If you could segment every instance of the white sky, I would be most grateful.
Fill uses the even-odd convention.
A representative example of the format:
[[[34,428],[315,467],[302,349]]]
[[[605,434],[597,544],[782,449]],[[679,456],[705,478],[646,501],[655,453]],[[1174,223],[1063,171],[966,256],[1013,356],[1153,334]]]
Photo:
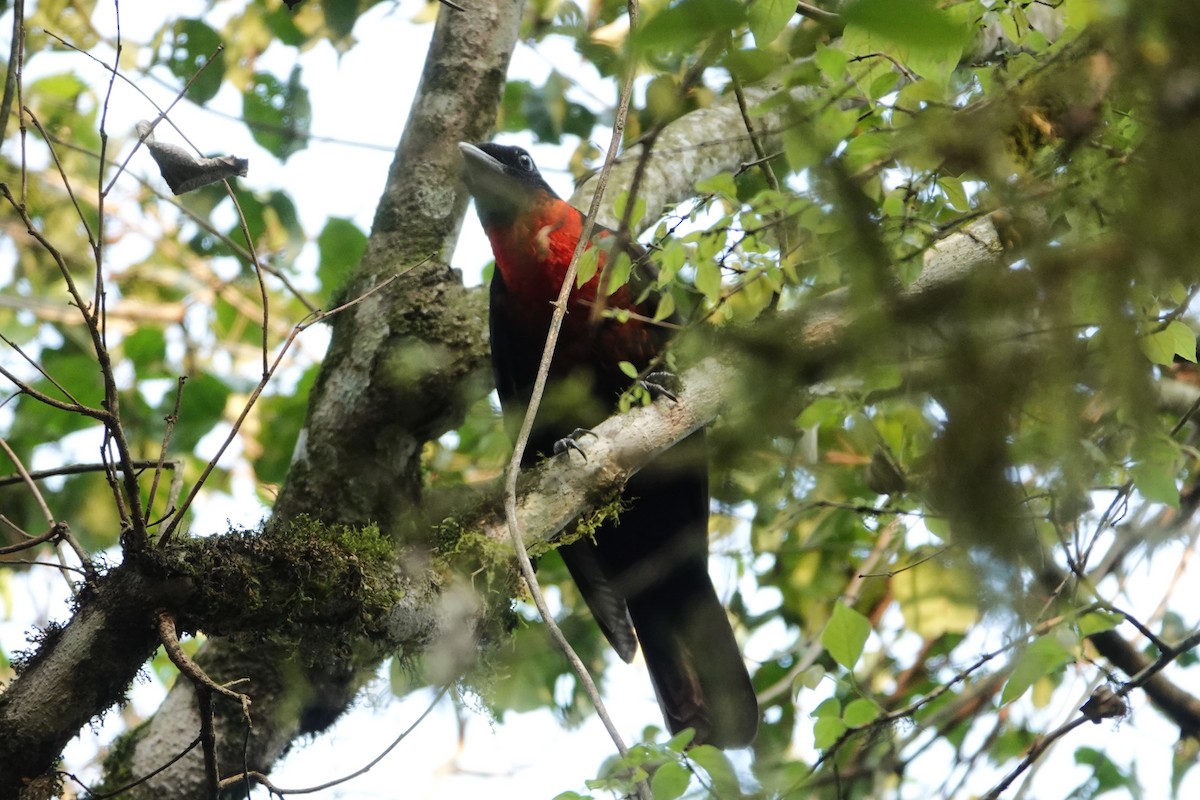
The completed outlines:
[[[466,711],[465,741],[460,751],[456,715],[447,700],[372,773],[312,798],[409,798],[548,797],[567,789],[585,791],[583,783],[614,750],[596,718],[574,731],[563,731],[548,712],[509,715],[504,724],[493,728],[485,717]],[[314,109],[313,134],[392,147],[401,133],[433,26],[408,23],[423,2],[404,0],[397,6],[382,4],[369,11],[355,29],[361,42],[339,59],[329,45],[319,45],[299,57]],[[367,231],[392,158],[386,151],[315,142],[281,166],[258,148],[240,123],[209,113],[213,108],[237,116],[241,99],[226,89],[203,110],[182,103],[171,117],[204,151],[250,157],[250,173],[241,183],[252,189],[286,188],[297,202],[303,226],[315,234],[329,215],[350,216]],[[384,681],[367,694],[331,733],[296,747],[271,776],[278,786],[293,788],[320,783],[364,765],[425,710],[431,695],[427,690],[396,702]],[[1087,773],[1071,764],[1074,747],[1089,742],[1124,766],[1135,760],[1148,797],[1166,797],[1175,732],[1136,694],[1134,716],[1119,725],[1086,726],[1072,734],[1036,772],[1037,797],[1057,797],[1079,784]],[[628,740],[661,719],[642,663],[626,666],[615,659],[608,681],[613,714]],[[7,651],[20,647],[28,620],[65,619],[66,607],[47,603],[48,594],[62,598],[61,580],[47,570],[12,584],[12,623],[0,623],[0,635]],[[594,73],[563,43],[519,48],[509,77],[543,80],[551,65],[578,79],[594,80]],[[264,512],[251,487],[242,484],[233,497],[212,493],[204,495],[196,530],[222,529],[227,519],[237,524],[254,524]],[[473,284],[491,254],[474,215],[469,213],[453,263]],[[130,132],[137,120],[155,115],[139,96],[118,82],[110,112],[110,130]],[[82,56],[67,53],[50,59],[39,54],[30,71],[72,68],[99,90],[106,82],[105,73]],[[1033,726],[1040,730],[1069,718],[1086,693],[1081,684],[1056,695],[1050,706],[1037,713]],[[1139,608],[1150,608],[1158,600],[1151,591],[1166,586],[1178,559],[1164,558],[1138,575]],[[114,713],[99,731],[87,731],[67,749],[68,762],[74,769],[122,727]],[[147,40],[162,18],[142,4],[123,5],[123,31],[130,40]],[[549,181],[565,196],[570,193],[567,175],[549,167],[564,163],[572,142],[559,147],[531,147]],[[275,47],[266,53],[259,67],[286,77],[296,57],[290,49]],[[162,695],[157,683],[137,685],[132,702],[138,713],[151,714]],[[802,695],[800,729],[808,729],[806,714],[828,695],[828,687]],[[779,643],[759,637],[747,647],[750,658],[766,658]],[[935,747],[917,765],[934,775],[948,753]],[[204,15],[204,3],[191,0],[170,4],[178,16]],[[985,791],[1001,773],[982,763],[973,790]],[[141,153],[131,169],[162,184],[149,157]],[[170,91],[144,80],[141,87],[165,105],[173,97]],[[1172,671],[1193,692],[1200,693],[1197,675]],[[1200,796],[1200,779],[1192,775],[1181,797]],[[167,127],[158,128],[159,140],[178,141]],[[798,753],[811,759],[811,742],[798,742]],[[315,248],[309,248],[301,260],[315,264]],[[220,8],[209,22],[218,29],[223,21]],[[612,89],[600,84],[594,91],[608,97]],[[11,30],[7,14],[0,24]]]

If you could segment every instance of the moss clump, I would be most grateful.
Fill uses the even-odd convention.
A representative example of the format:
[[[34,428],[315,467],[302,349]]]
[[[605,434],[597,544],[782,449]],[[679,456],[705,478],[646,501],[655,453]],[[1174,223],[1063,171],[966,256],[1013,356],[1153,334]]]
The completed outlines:
[[[592,510],[582,515],[576,520],[573,528],[564,532],[550,543],[540,543],[531,550],[531,554],[542,555],[550,550],[569,544],[584,538],[594,539],[596,532],[601,526],[610,522],[619,522],[620,515],[627,507],[620,490],[615,490],[597,500]]]
[[[176,620],[182,631],[204,630],[209,635],[249,634],[261,637],[279,635],[291,638],[334,629],[343,642],[379,633],[391,608],[403,597],[403,590],[392,543],[373,526],[355,528],[328,526],[304,517],[260,531],[232,529],[223,535],[182,540],[164,550],[145,553],[143,568],[161,579],[177,583],[182,597],[179,607],[187,610]]]

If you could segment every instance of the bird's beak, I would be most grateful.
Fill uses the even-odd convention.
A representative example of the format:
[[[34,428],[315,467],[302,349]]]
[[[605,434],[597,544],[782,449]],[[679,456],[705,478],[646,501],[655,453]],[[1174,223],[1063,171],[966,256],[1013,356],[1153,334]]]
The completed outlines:
[[[475,168],[482,168],[494,173],[504,174],[504,167],[499,161],[474,144],[459,141],[458,146],[468,169]]]

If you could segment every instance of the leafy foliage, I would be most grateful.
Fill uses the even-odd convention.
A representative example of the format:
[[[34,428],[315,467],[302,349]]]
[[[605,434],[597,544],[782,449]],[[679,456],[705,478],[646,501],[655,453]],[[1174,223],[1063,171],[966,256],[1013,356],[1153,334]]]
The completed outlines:
[[[619,795],[645,779],[656,797],[981,795],[1015,769],[1086,685],[1128,679],[1101,634],[1135,637],[1151,661],[1195,629],[1194,602],[1132,590],[1132,554],[1161,570],[1191,555],[1200,470],[1196,439],[1197,159],[1197,30],[1188,4],[875,1],[809,4],[808,12],[782,0],[646,2],[632,34],[622,28],[625,3],[531,3],[523,32],[529,46],[573,47],[594,83],[640,71],[626,142],[651,146],[662,127],[718,103],[738,111],[763,152],[752,164],[696,179],[694,198],[665,210],[625,193],[617,206],[644,235],[663,295],[654,318],[687,317],[679,361],[721,350],[744,376],[712,436],[713,546],[733,580],[726,596],[751,659],[764,715],[751,782],[719,751],[650,731],[628,756],[607,762],[585,791]],[[100,131],[105,85],[84,78],[83,59],[37,73],[52,45],[42,26],[84,52],[100,46],[93,3],[39,2],[28,21],[28,176],[21,193],[31,226],[65,256],[63,270],[10,214],[0,317],[7,370],[53,401],[99,407],[106,396],[93,342],[64,288],[64,269],[89,300],[102,283],[116,395],[145,500],[160,457],[190,489],[236,422],[234,458],[219,461],[204,486],[209,493],[251,480],[266,502],[285,479],[321,351],[292,350],[258,402],[239,420],[269,361],[312,308],[336,305],[368,237],[344,216],[306,225],[303,198],[281,190],[208,187],[172,207],[124,173],[102,206],[96,191],[116,175],[122,136]],[[232,91],[253,140],[281,164],[306,149],[317,117],[300,65],[278,75],[263,53],[354,48],[366,2],[303,3],[296,12],[256,0],[220,3],[226,23],[173,18],[149,37],[135,73],[169,76],[195,105]],[[498,129],[546,144],[579,140],[569,166],[578,178],[593,168],[612,108],[558,63],[541,78],[507,82]],[[494,715],[545,708],[574,725],[591,709],[565,663],[531,619],[491,653],[492,674],[469,687]],[[2,438],[27,465],[113,460],[97,421],[17,392],[0,415]],[[482,485],[502,470],[506,437],[491,405],[477,401],[456,433],[427,444],[421,458],[430,489]],[[39,480],[42,498],[92,552],[116,546],[121,530],[112,487],[100,469]],[[1068,797],[1144,793],[1145,773],[1066,733],[1082,781]],[[979,238],[984,221],[995,235],[993,263],[931,278],[943,250]],[[20,481],[0,486],[4,517],[30,533],[46,527],[39,503]],[[603,679],[606,650],[586,617],[564,612],[562,623],[590,669]],[[1199,730],[1165,709],[1182,736],[1169,779],[1182,797]],[[538,573],[571,610],[582,605],[554,555]],[[159,521],[181,497],[163,486],[146,518]],[[615,289],[634,269],[616,258],[606,273]],[[16,188],[21,166],[5,148],[5,183]],[[1176,654],[1169,680],[1195,668],[1192,654]],[[814,328],[832,315],[843,326],[832,340]],[[601,268],[595,259],[580,263],[581,282]]]

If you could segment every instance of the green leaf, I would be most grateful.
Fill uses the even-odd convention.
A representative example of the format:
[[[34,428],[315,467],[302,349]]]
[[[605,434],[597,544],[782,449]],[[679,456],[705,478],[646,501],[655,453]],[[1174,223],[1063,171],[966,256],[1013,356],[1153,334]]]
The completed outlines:
[[[576,287],[582,287],[592,280],[596,275],[599,269],[599,259],[603,248],[595,247],[590,247],[581,254],[577,262],[576,283]]]
[[[842,719],[848,727],[859,727],[871,723],[879,716],[880,710],[876,704],[865,698],[859,698],[852,701],[846,706]]]
[[[666,747],[669,751],[682,754],[695,738],[695,730],[688,728],[676,734],[667,742]]]
[[[1039,680],[1051,674],[1061,666],[1072,660],[1072,656],[1053,635],[1046,634],[1037,638],[1017,657],[1011,674],[1001,694],[1001,704],[1007,704],[1020,697]]]
[[[285,83],[269,73],[259,72],[253,75],[250,86],[243,94],[243,116],[256,142],[284,162],[291,155],[307,146],[311,120],[311,108],[307,90],[300,82],[300,68],[296,65]]]
[[[696,192],[703,194],[712,194],[731,199],[737,199],[737,187],[732,173],[722,172],[699,181],[695,185]]]
[[[140,378],[150,377],[147,373],[164,360],[166,355],[166,340],[162,330],[156,327],[144,326],[124,338],[121,345],[124,355],[134,363],[135,370]]]
[[[829,46],[819,46],[814,55],[814,59],[820,70],[828,79],[842,79],[849,61],[850,55],[841,49]]]
[[[605,295],[611,295],[627,283],[632,271],[632,261],[627,252],[621,251],[607,261],[606,276],[607,285],[605,291]]]
[[[1173,363],[1177,354],[1190,362],[1196,362],[1196,337],[1186,325],[1176,320],[1168,324],[1165,328],[1141,337],[1138,341],[1143,352],[1152,363],[1163,365],[1169,365]]]
[[[556,71],[552,71],[543,86],[538,87],[527,81],[510,81],[506,84],[500,112],[499,129],[507,131],[532,131],[538,141],[558,143],[564,133],[573,134],[585,139],[589,137],[597,119],[594,112],[583,105],[569,99],[567,93],[574,83]]]
[[[677,761],[668,761],[656,770],[650,782],[651,793],[655,800],[672,800],[682,796],[686,790],[691,779],[691,775],[684,765]]]
[[[185,95],[196,104],[203,104],[212,99],[220,89],[225,73],[224,61],[219,54],[198,76],[197,73],[214,54],[222,42],[220,35],[203,21],[196,19],[181,19],[171,28],[170,50],[165,63],[175,76],[185,83],[195,77]]]
[[[893,580],[893,591],[909,631],[931,640],[949,634],[963,634],[976,624],[980,616],[977,579],[974,573],[939,558],[923,560],[930,552],[919,550],[909,554],[914,564],[920,561],[919,566],[901,571]],[[946,518],[930,517],[926,521],[934,534],[946,538],[949,530]]]
[[[321,283],[323,297],[330,301],[337,290],[341,288],[351,271],[358,263],[366,249],[367,237],[349,218],[330,217],[317,238],[319,257],[317,275]]]
[[[670,292],[664,292],[660,297],[654,316],[655,321],[665,320],[674,314],[676,307],[674,297]]]
[[[638,377],[638,370],[630,361],[620,361],[618,364],[619,369],[628,377],[632,379]]]
[[[821,637],[822,645],[838,663],[851,671],[859,659],[870,633],[870,623],[862,614],[838,601]]]
[[[848,25],[855,25],[871,33],[885,38],[897,44],[917,49],[942,51],[961,47],[965,39],[966,31],[950,14],[938,8],[934,0],[855,0],[844,7],[842,17]]]
[[[1178,320],[1172,320],[1164,332],[1172,337],[1174,353],[1189,362],[1196,363],[1197,359],[1197,343],[1195,333],[1185,324]]]
[[[938,180],[938,186],[946,196],[947,202],[954,210],[964,212],[970,210],[970,205],[961,179],[948,177],[943,177]]]
[[[1179,508],[1179,491],[1176,479],[1182,455],[1178,444],[1166,434],[1154,436],[1149,435],[1140,437],[1134,444],[1132,454],[1134,463],[1130,470],[1131,475],[1138,490],[1147,500],[1164,503],[1174,508]]]
[[[697,264],[695,283],[696,289],[702,293],[709,302],[716,302],[720,297],[722,287],[720,267],[714,261],[706,259]]]
[[[1097,611],[1093,611],[1081,616],[1077,623],[1080,635],[1086,637],[1098,633],[1114,629],[1124,621],[1123,615]]]
[[[840,717],[821,717],[813,726],[814,744],[817,749],[824,750],[832,746],[847,731],[847,727]]]
[[[172,448],[177,452],[190,452],[202,437],[208,433],[222,419],[226,403],[231,393],[230,388],[218,379],[206,373],[186,380],[180,401],[179,414],[172,441]],[[163,399],[168,411],[175,400],[172,392]]]
[[[754,48],[730,49],[724,57],[724,63],[727,69],[744,84],[751,84],[769,77],[780,64],[780,59],[777,53]]]
[[[649,51],[673,51],[690,50],[705,39],[718,34],[725,34],[741,25],[745,17],[745,10],[742,4],[736,0],[682,0],[674,5],[660,11],[648,20],[637,37],[637,43]]]
[[[1171,777],[1172,798],[1180,798],[1179,789],[1188,772],[1200,762],[1200,740],[1192,736],[1180,738],[1173,749]]]
[[[256,406],[258,418],[264,421],[258,436],[261,447],[257,456],[251,459],[258,482],[266,484],[277,484],[282,482],[290,466],[296,443],[305,418],[309,394],[321,365],[313,365],[304,374],[291,391],[281,394],[274,394],[261,397]]]
[[[743,796],[741,789],[731,762],[723,751],[710,745],[700,745],[689,750],[689,757],[702,769],[708,774],[711,784],[711,791],[714,796],[722,798],[739,798]]]
[[[629,220],[630,228],[636,229],[646,212],[646,202],[644,198],[639,196],[635,199],[632,211]],[[617,218],[624,219],[628,198],[628,191],[621,191],[614,202],[614,211]]]
[[[754,0],[750,5],[748,11],[748,18],[749,26],[758,47],[763,48],[772,43],[786,27],[788,22],[796,12],[796,3],[789,0]]]
[[[1084,766],[1090,766],[1093,771],[1092,779],[1095,791],[1090,796],[1095,797],[1106,792],[1121,788],[1133,788],[1137,786],[1135,779],[1123,770],[1103,752],[1089,747],[1080,747],[1075,752],[1074,757],[1075,763]]]

